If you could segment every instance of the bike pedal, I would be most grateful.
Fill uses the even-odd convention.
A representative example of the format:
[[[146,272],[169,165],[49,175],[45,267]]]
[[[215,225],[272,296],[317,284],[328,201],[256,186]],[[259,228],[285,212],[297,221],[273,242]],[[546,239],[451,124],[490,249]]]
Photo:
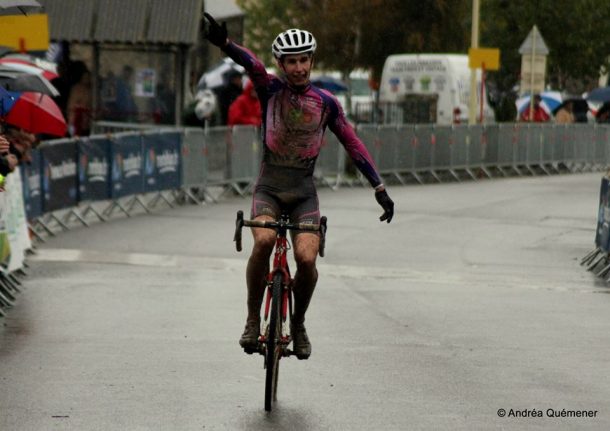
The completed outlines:
[[[260,351],[256,348],[248,347],[243,347],[244,352],[250,355],[252,355],[253,353],[257,353]]]
[[[301,355],[295,354],[295,356],[296,356],[298,360],[306,360],[311,356],[309,355]]]

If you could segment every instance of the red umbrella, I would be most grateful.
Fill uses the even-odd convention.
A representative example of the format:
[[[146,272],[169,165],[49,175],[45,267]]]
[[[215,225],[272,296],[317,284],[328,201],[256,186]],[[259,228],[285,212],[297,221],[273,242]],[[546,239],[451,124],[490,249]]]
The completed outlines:
[[[66,121],[60,109],[57,105],[49,96],[39,93],[27,92],[23,92],[19,98],[17,99],[4,119],[6,123],[19,127],[31,133],[38,134],[47,134],[61,137],[65,136],[67,128]]]

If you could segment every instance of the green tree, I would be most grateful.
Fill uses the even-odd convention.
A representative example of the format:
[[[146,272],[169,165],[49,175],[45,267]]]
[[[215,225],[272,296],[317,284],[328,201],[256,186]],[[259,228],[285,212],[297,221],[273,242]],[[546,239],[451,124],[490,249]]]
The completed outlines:
[[[606,0],[539,0],[535,2],[498,0],[483,0],[481,6],[481,46],[496,47],[501,49],[501,59],[500,70],[490,75],[490,80],[499,90],[501,104],[513,103],[514,99],[513,87],[519,83],[521,64],[521,55],[517,52],[534,25],[538,27],[550,51],[547,61],[547,84],[553,89],[575,94],[579,94],[596,87],[600,70],[608,68],[608,56],[610,52],[610,40],[607,36],[610,30],[610,3]],[[513,120],[508,114],[505,120]]]
[[[238,5],[246,14],[244,26],[245,27],[244,44],[256,54],[265,64],[269,66],[273,65],[273,56],[271,52],[271,45],[276,36],[281,32],[289,28],[296,27],[296,21],[294,17],[295,8],[293,0],[237,0]]]
[[[391,54],[403,52],[464,52],[468,45],[467,18],[469,11],[467,0],[424,0],[416,1],[394,0],[301,0],[295,2],[295,8],[300,10],[296,20],[315,34],[319,47],[318,60],[324,67],[347,71],[356,67],[369,68],[379,77],[386,57]]]

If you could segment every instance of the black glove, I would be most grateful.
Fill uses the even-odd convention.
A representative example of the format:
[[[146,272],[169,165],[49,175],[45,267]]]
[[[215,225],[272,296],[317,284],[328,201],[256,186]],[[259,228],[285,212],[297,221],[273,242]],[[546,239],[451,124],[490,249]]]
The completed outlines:
[[[226,22],[222,21],[222,25],[219,25],[215,19],[208,13],[204,13],[204,15],[208,21],[208,28],[205,37],[213,44],[219,47],[225,46],[227,39],[228,35],[226,26]]]
[[[375,192],[375,197],[380,206],[383,208],[384,212],[380,217],[380,221],[387,220],[387,223],[390,223],[393,217],[394,211],[394,203],[385,190]]]

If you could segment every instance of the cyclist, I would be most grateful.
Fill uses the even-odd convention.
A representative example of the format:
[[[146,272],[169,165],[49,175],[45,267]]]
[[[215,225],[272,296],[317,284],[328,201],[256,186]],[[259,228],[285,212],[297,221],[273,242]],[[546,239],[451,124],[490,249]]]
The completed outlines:
[[[220,26],[210,14],[204,13],[209,23],[206,38],[236,62],[244,67],[255,87],[262,107],[262,128],[264,151],[259,177],[254,190],[251,217],[258,220],[277,220],[283,211],[288,213],[292,222],[319,223],[320,216],[317,195],[313,178],[314,166],[321,147],[324,132],[327,126],[336,135],[362,173],[374,188],[376,199],[384,211],[379,220],[391,222],[395,206],[385,188],[366,148],[347,121],[336,98],[328,92],[311,85],[309,78],[317,43],[312,34],[305,30],[291,29],[279,34],[272,44],[272,51],[282,78],[267,74],[264,65],[252,52],[228,39],[225,21]],[[291,325],[294,352],[299,359],[307,359],[311,353],[311,345],[304,325],[305,315],[317,281],[316,259],[320,239],[317,233],[300,232],[293,236],[294,255],[297,267],[293,289],[295,301]],[[275,232],[256,227],[253,231],[254,245],[247,267],[248,314],[244,331],[239,342],[246,352],[256,349],[260,328],[260,310],[265,288],[265,277],[269,270],[269,261],[275,242]]]

